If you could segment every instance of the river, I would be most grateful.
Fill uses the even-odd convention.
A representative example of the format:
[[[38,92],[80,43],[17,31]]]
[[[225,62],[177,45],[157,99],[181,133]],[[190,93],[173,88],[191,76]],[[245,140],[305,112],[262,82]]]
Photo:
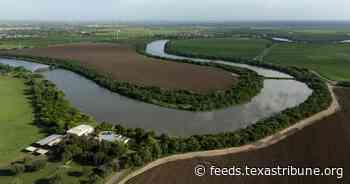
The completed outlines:
[[[294,80],[273,80],[269,79],[264,81],[264,86],[260,94],[254,97],[250,102],[240,105],[233,106],[225,109],[216,110],[208,112],[193,112],[166,108],[138,101],[119,95],[99,86],[95,83],[73,72],[61,69],[57,69],[49,71],[41,72],[44,77],[57,85],[57,87],[65,93],[67,99],[79,110],[92,116],[99,121],[105,121],[133,128],[143,128],[149,130],[153,130],[158,133],[166,133],[175,136],[188,136],[198,134],[210,134],[222,132],[233,131],[250,125],[260,119],[269,117],[288,108],[293,107],[305,101],[312,92],[305,84]],[[174,58],[175,56],[169,55],[164,53],[164,46],[166,41],[151,42],[146,49],[149,54]],[[243,67],[248,67],[261,75],[269,77],[292,77],[284,73],[246,65],[234,64]],[[31,70],[40,68],[37,63],[16,60],[0,59],[0,63],[13,65],[21,63],[26,68]],[[213,61],[231,65],[234,63],[222,61]],[[204,62],[210,62],[212,61],[194,59],[195,61]]]

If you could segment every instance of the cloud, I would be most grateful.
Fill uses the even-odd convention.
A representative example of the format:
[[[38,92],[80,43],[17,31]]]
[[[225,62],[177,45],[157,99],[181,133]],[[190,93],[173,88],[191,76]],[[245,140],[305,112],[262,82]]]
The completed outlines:
[[[39,19],[43,20],[47,19],[62,20],[248,20],[273,19],[277,20],[286,19],[350,19],[350,11],[346,11],[346,7],[350,7],[350,1],[346,0],[244,0],[105,0],[101,1],[91,0],[62,0],[58,1],[38,0],[27,0],[20,3],[10,0],[0,0],[0,6],[2,10],[0,14],[1,19]]]

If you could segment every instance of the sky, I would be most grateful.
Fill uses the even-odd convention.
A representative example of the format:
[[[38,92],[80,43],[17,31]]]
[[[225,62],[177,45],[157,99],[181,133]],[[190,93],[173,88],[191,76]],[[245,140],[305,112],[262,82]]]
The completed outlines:
[[[234,21],[257,20],[350,20],[350,12],[348,9],[350,6],[350,0],[20,0],[0,0],[0,20],[29,20],[84,21],[96,21],[100,20],[115,21],[155,21],[159,20],[168,21]]]

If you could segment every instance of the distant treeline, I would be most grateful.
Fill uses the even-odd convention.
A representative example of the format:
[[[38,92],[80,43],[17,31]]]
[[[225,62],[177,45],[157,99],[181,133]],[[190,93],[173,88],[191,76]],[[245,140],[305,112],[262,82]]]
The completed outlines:
[[[326,33],[321,33],[303,32],[303,30],[297,31],[299,30],[282,30],[278,31],[271,29],[257,29],[242,28],[238,29],[226,29],[215,30],[208,32],[216,37],[231,37],[236,35],[252,37],[265,39],[272,40],[273,37],[285,38],[296,42],[307,43],[318,43],[323,44],[343,41],[344,40],[349,40],[349,36],[346,32],[330,33],[324,32]]]
[[[12,58],[26,60],[39,63],[47,64],[56,67],[67,69],[77,73],[112,91],[131,98],[150,103],[166,107],[194,111],[206,111],[228,107],[234,105],[243,103],[248,101],[259,93],[263,86],[263,79],[255,72],[242,68],[210,63],[196,63],[187,61],[187,63],[219,68],[239,75],[239,82],[227,90],[217,91],[206,94],[201,94],[186,90],[171,90],[155,87],[141,86],[126,82],[114,80],[110,75],[101,74],[93,69],[86,67],[75,61],[25,55],[7,54],[1,54],[2,57]]]
[[[35,74],[28,71],[20,67],[14,68],[2,65],[0,65],[0,73],[6,73],[14,77],[23,79],[27,87],[26,94],[30,96],[35,116],[35,122],[39,127],[44,129],[48,133],[65,133],[66,130],[83,122],[93,122],[93,120],[88,116],[79,112],[78,110],[71,106],[69,102],[64,98],[64,93],[58,89],[54,84],[49,81],[45,80],[40,74]]]

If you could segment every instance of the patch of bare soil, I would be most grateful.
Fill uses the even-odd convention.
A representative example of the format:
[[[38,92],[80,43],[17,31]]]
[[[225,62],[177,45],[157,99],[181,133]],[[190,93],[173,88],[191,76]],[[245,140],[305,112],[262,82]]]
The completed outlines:
[[[44,48],[38,48],[13,51],[12,52],[29,55],[40,56],[63,59],[73,59],[88,67],[96,69],[98,72],[111,74],[114,79],[133,83],[145,86],[156,86],[168,89],[184,89],[204,93],[219,90],[229,89],[231,87],[237,82],[237,78],[232,75],[228,72],[216,68],[166,61],[146,57],[137,53],[133,47],[125,44],[101,44],[86,43],[82,44],[77,44],[61,45]]]

